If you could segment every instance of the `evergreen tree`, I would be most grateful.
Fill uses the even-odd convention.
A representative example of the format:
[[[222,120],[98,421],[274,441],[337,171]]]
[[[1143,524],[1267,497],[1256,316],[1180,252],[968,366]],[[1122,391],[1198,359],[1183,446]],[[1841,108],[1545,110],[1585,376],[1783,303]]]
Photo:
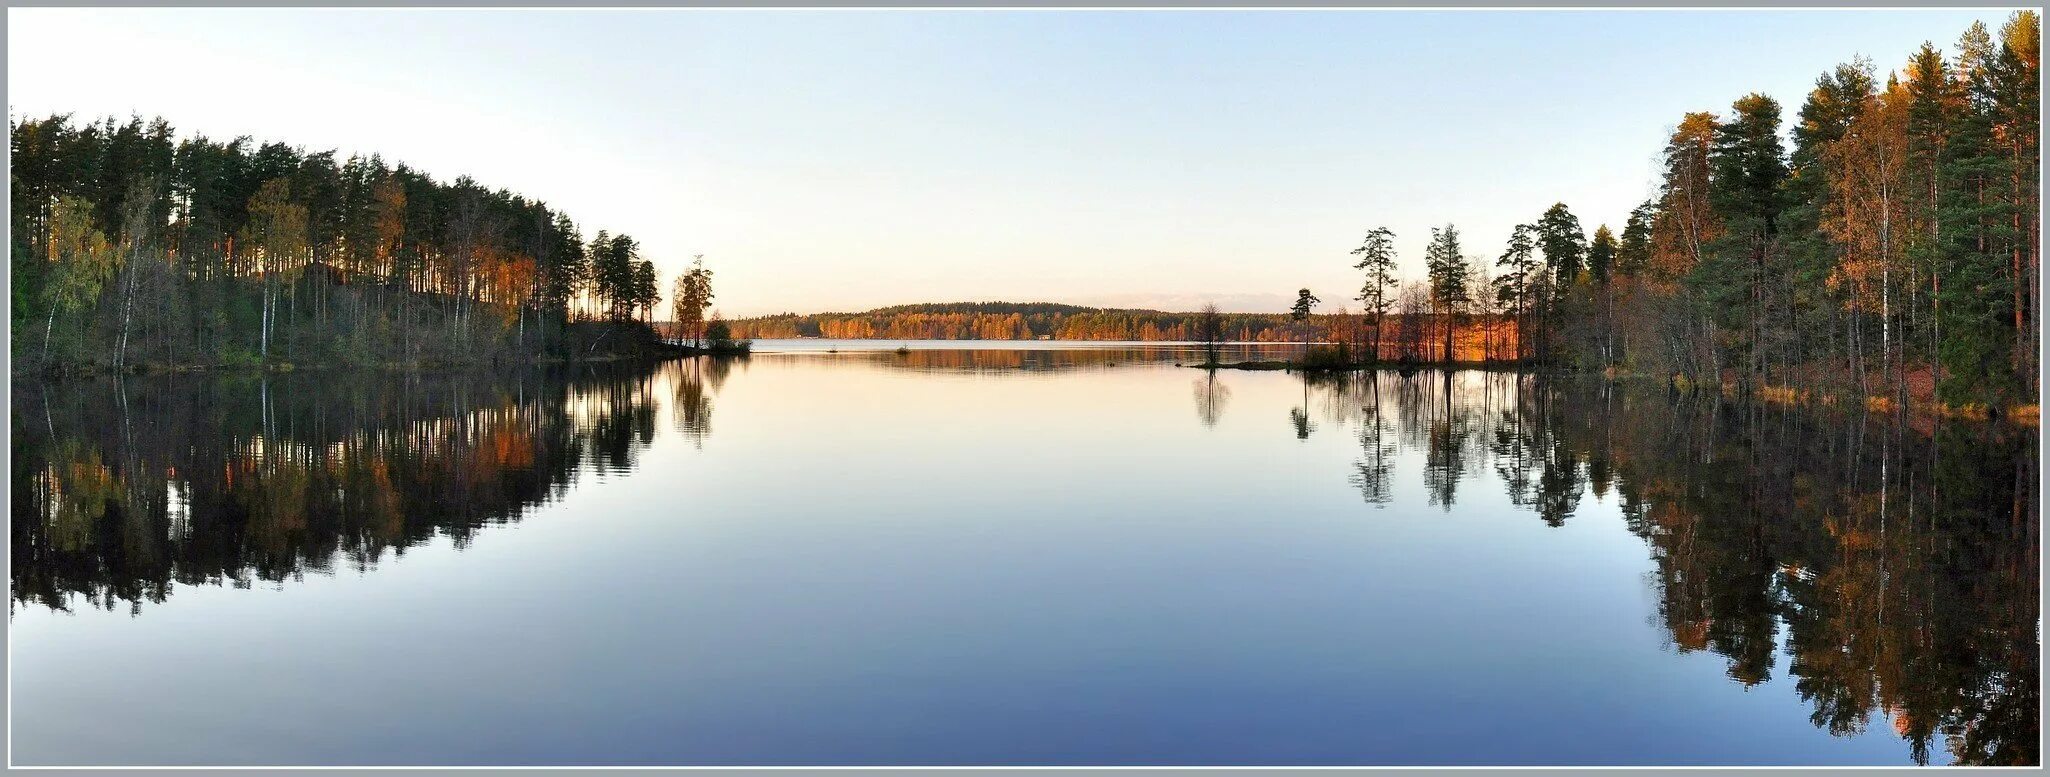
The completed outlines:
[[[1587,240],[1580,223],[1564,203],[1556,203],[1544,213],[1536,224],[1539,245],[1559,287],[1568,288],[1577,281],[1586,259]]]
[[[1373,331],[1368,350],[1375,360],[1379,358],[1383,326],[1388,312],[1394,304],[1394,292],[1399,280],[1396,275],[1396,254],[1393,243],[1394,233],[1385,227],[1378,227],[1368,233],[1361,246],[1350,252],[1360,258],[1354,266],[1364,272],[1364,283],[1357,298],[1361,301]]]
[[[1796,340],[1790,357],[1802,363],[1824,355],[1840,330],[1845,299],[1832,277],[1841,261],[1839,247],[1825,235],[1821,222],[1834,194],[1829,181],[1838,173],[1830,167],[1828,149],[1847,135],[1874,98],[1875,82],[1870,61],[1859,57],[1820,76],[1798,114],[1798,121],[1792,131],[1794,142],[1786,186],[1789,203],[1782,217],[1791,285],[1788,330],[1811,335]]]
[[[1609,283],[1619,249],[1619,243],[1607,224],[1598,226],[1589,243],[1586,256],[1588,273],[1591,281],[1599,286],[1605,286]]]
[[[1596,347],[1599,352],[1601,366],[1606,367],[1615,362],[1613,328],[1614,290],[1611,283],[1613,270],[1619,249],[1618,241],[1607,225],[1599,225],[1590,242],[1587,254],[1588,275],[1593,284],[1599,307],[1595,333]]]
[[[1580,223],[1564,203],[1556,203],[1543,214],[1535,225],[1538,244],[1551,271],[1551,277],[1542,287],[1548,293],[1538,299],[1535,314],[1539,324],[1534,340],[1535,352],[1541,361],[1557,361],[1562,356],[1554,348],[1562,323],[1576,311],[1571,309],[1577,301],[1574,296],[1586,261],[1587,240]]]
[[[1999,51],[1989,67],[1987,108],[1994,117],[1994,137],[2004,151],[2007,180],[1999,195],[2006,205],[2005,252],[2010,260],[2008,273],[2013,325],[2012,367],[2023,396],[2032,398],[2039,392],[2037,358],[2040,347],[2040,248],[2042,243],[2039,182],[2040,158],[2040,17],[2035,10],[2016,11],[2001,28]]]
[[[1441,229],[1434,228],[1425,255],[1430,289],[1430,298],[1443,322],[1443,359],[1448,362],[1454,361],[1454,330],[1458,314],[1471,300],[1469,277],[1469,266],[1460,245],[1456,227],[1450,223]]]
[[[645,318],[651,318],[660,299],[656,274],[653,263],[647,260],[641,260],[633,266],[632,285],[633,289],[631,303],[634,308],[640,310]]]
[[[1650,264],[1652,250],[1651,239],[1652,223],[1657,211],[1656,203],[1648,201],[1633,209],[1628,218],[1615,253],[1615,274],[1624,277],[1633,277],[1643,272]]]
[[[1517,322],[1518,358],[1528,358],[1530,345],[1539,336],[1534,330],[1535,312],[1544,283],[1544,273],[1537,256],[1537,226],[1524,224],[1514,227],[1506,249],[1496,263],[1502,272],[1494,279],[1495,293],[1498,305],[1513,315]]]
[[[1726,332],[1742,334],[1719,346],[1741,351],[1747,362],[1742,378],[1751,383],[1764,377],[1769,347],[1768,322],[1775,293],[1767,285],[1775,277],[1780,254],[1777,225],[1782,210],[1787,164],[1779,132],[1780,106],[1771,98],[1755,93],[1733,102],[1731,118],[1718,127],[1709,160],[1712,170],[1709,192],[1712,207],[1725,230],[1705,264],[1695,270],[1695,279]]]
[[[1290,317],[1299,327],[1304,325],[1312,314],[1312,308],[1321,301],[1313,295],[1308,288],[1299,289],[1298,297],[1291,306]],[[1305,333],[1301,336],[1307,343],[1311,338],[1311,334]]]

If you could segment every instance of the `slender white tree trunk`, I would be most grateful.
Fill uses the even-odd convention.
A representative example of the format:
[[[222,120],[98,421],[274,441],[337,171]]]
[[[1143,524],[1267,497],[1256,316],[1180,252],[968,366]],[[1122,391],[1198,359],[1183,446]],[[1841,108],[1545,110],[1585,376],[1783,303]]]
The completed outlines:
[[[267,361],[273,302],[273,294],[268,277],[262,292],[262,312],[260,328],[260,359]]]
[[[135,284],[135,267],[140,258],[139,254],[130,257],[127,269],[122,310],[122,321],[115,362],[117,371],[125,366],[125,358],[132,317],[132,306]]]
[[[55,315],[57,307],[53,300],[46,321],[45,336],[43,342],[42,355],[43,361],[47,364],[53,329]]]

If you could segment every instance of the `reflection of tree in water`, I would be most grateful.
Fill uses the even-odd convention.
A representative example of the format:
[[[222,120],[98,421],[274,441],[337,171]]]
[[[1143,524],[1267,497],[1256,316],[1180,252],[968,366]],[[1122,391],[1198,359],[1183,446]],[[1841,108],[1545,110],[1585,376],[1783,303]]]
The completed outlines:
[[[1193,388],[1197,414],[1199,419],[1206,428],[1213,428],[1218,424],[1229,401],[1231,392],[1227,386],[1219,381],[1216,370],[1207,370],[1205,377],[1194,382]]]
[[[1290,423],[1298,440],[1307,440],[1311,434],[1315,430],[1315,426],[1310,417],[1310,408],[1311,386],[1316,383],[1314,378],[1306,375],[1302,379],[1303,386],[1302,403],[1299,407],[1290,409]]]
[[[1448,416],[1430,421],[1428,425],[1428,441],[1424,474],[1425,487],[1432,504],[1440,505],[1449,511],[1456,498],[1457,487],[1464,469],[1465,462],[1461,455],[1464,449],[1465,437],[1457,419]]]
[[[1360,491],[1364,502],[1380,507],[1393,499],[1389,482],[1396,445],[1390,434],[1391,429],[1383,415],[1377,373],[1366,373],[1363,377],[1366,384],[1360,393],[1366,400],[1358,404],[1362,411],[1358,423],[1362,457],[1356,461],[1352,482]]]
[[[708,390],[708,384],[715,382],[707,375],[708,369],[706,362],[715,361],[720,363],[715,369],[720,370],[718,381],[723,381],[726,359],[691,358],[672,363],[669,376],[673,383],[675,395],[671,404],[671,413],[677,430],[697,448],[702,449],[704,440],[710,433],[712,406],[712,392]]]
[[[1675,650],[1720,655],[1732,679],[1749,686],[1772,679],[1776,654],[1789,655],[1788,671],[1816,726],[1839,736],[1864,732],[1877,717],[1903,739],[1916,762],[2031,764],[2038,762],[2036,432],[2029,429],[1931,422],[1914,425],[1782,408],[1508,375],[1381,374],[1372,378],[1314,379],[1336,414],[1359,426],[1364,456],[1350,476],[1370,501],[1387,494],[1375,447],[1395,429],[1387,456],[1409,449],[1422,457],[1430,503],[1450,504],[1461,472],[1493,470],[1512,500],[1555,527],[1573,519],[1585,492],[1615,496],[1629,530],[1645,540],[1652,556],[1657,624]]]
[[[1583,486],[1579,463],[1563,439],[1554,439],[1549,447],[1537,480],[1536,505],[1539,516],[1550,526],[1560,527],[1574,514],[1580,500]]]
[[[104,608],[164,601],[175,583],[249,585],[329,571],[338,559],[358,571],[439,535],[465,547],[479,528],[514,520],[528,509],[563,494],[583,466],[603,471],[630,468],[655,431],[647,368],[615,367],[484,375],[296,375],[207,379],[161,378],[17,386],[14,403],[12,562],[13,601],[66,609],[74,596]]]
[[[2016,763],[2036,760],[2036,546],[2034,432],[1943,424],[1923,431],[1859,419],[1831,424],[1781,411],[1700,403],[1638,409],[1651,446],[1616,452],[1620,488],[1646,502],[1636,529],[1652,544],[1665,592],[1661,614],[1682,649],[1707,649],[1728,658],[1732,677],[1749,682],[1766,678],[1782,623],[1798,692],[1812,704],[1815,724],[1843,736],[1863,731],[1874,713],[1886,715],[1919,759],[1927,759],[1937,736],[1945,737],[1952,760],[1962,763]]]
[[[1413,439],[1420,439],[1424,450],[1424,487],[1431,503],[1449,509],[1455,503],[1458,487],[1470,464],[1469,453],[1475,447],[1470,444],[1480,428],[1476,416],[1478,406],[1470,401],[1470,387],[1455,387],[1464,374],[1439,371],[1423,371],[1400,377],[1402,385],[1397,395],[1399,409],[1414,416],[1416,421],[1404,425]]]
[[[823,369],[884,369],[942,373],[975,372],[1010,374],[1112,369],[1141,364],[1199,364],[1204,358],[1201,345],[1166,343],[1104,347],[1080,347],[1071,341],[1061,348],[978,347],[977,343],[963,341],[959,347],[907,347],[903,351],[852,349],[831,353],[823,352],[833,344],[821,344],[803,352],[756,352],[752,358],[803,359],[808,365]],[[1289,344],[1226,344],[1219,359],[1226,362],[1288,359],[1300,353],[1300,346]]]
[[[598,385],[591,393],[591,397],[603,403],[600,411],[590,417],[592,432],[592,461],[600,473],[631,471],[635,454],[653,441],[655,434],[655,413],[652,386],[648,380],[611,382]]]
[[[1393,498],[1389,480],[1394,459],[1404,442],[1424,449],[1425,485],[1432,504],[1451,506],[1461,479],[1477,462],[1468,454],[1484,428],[1476,415],[1502,392],[1495,375],[1476,373],[1447,377],[1444,373],[1431,371],[1402,374],[1387,372],[1339,373],[1313,373],[1303,376],[1307,386],[1314,386],[1323,400],[1324,414],[1336,423],[1354,425],[1360,437],[1362,453],[1349,477],[1368,504],[1382,504]]]
[[[1291,408],[1289,412],[1291,425],[1298,440],[1306,440],[1315,428],[1306,410],[1302,408]]]

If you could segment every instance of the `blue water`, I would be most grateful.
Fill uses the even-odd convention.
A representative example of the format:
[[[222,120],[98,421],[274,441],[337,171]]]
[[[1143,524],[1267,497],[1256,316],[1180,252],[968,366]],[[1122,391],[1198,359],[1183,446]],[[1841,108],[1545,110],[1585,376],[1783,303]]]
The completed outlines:
[[[1883,764],[1956,760],[1944,723],[1972,723],[1979,760],[2035,762],[2035,517],[1989,495],[1977,510],[1952,492],[2008,489],[2035,460],[2032,431],[1952,438],[1580,383],[1561,386],[1507,373],[1394,373],[1318,383],[1285,372],[1199,371],[1185,350],[1133,347],[889,351],[766,342],[746,361],[440,378],[179,379],[15,387],[14,599],[10,620],[14,763],[32,764]],[[1798,469],[1804,502],[1775,496]]]

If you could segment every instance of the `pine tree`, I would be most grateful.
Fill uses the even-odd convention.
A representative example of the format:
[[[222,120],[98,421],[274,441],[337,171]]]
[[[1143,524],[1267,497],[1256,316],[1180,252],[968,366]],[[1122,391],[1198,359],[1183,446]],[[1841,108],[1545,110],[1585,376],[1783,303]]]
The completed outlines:
[[[2023,242],[2029,231],[2018,216],[2030,209],[2019,200],[2013,156],[2003,142],[2005,135],[2033,132],[2013,124],[2018,117],[2002,110],[2004,88],[2020,59],[2005,41],[1997,48],[1984,26],[1976,23],[1960,38],[1958,59],[1946,92],[1934,84],[1921,84],[1915,95],[1935,93],[1954,100],[1943,113],[1926,109],[1910,121],[1919,173],[1923,167],[1935,199],[1929,219],[1940,226],[1919,249],[1940,282],[1933,294],[1937,315],[1929,340],[1942,373],[1937,386],[1939,399],[1954,405],[2002,402],[2032,383],[2033,339],[2023,324],[2034,319],[2025,309],[2023,285],[2033,281],[2023,267]],[[1913,63],[1919,69],[1932,59],[1926,46]],[[2019,14],[2003,32],[2003,39],[2016,36]],[[1940,140],[1940,155],[1929,151]],[[2034,178],[2032,159],[2027,177]]]
[[[1594,293],[1598,298],[1599,309],[1595,335],[1600,356],[1601,366],[1606,367],[1614,362],[1613,327],[1614,290],[1611,283],[1613,270],[1619,249],[1619,242],[1606,224],[1598,226],[1589,244],[1587,255],[1588,275],[1594,286]]]
[[[1537,241],[1552,275],[1543,286],[1549,292],[1537,301],[1536,316],[1541,323],[1534,344],[1539,360],[1550,361],[1558,359],[1553,346],[1562,321],[1574,312],[1570,310],[1586,258],[1587,240],[1579,221],[1564,203],[1556,203],[1543,214],[1535,224]]]
[[[1394,291],[1399,282],[1396,273],[1396,257],[1393,232],[1385,227],[1378,227],[1368,233],[1361,246],[1350,253],[1360,259],[1354,266],[1364,272],[1364,282],[1358,298],[1362,303],[1373,330],[1368,350],[1375,360],[1379,358],[1383,326],[1387,313],[1394,304]]]
[[[1564,203],[1557,203],[1545,211],[1536,224],[1539,245],[1559,287],[1569,287],[1577,282],[1586,258],[1587,238],[1578,219]]]
[[[1587,253],[1587,269],[1591,281],[1599,286],[1606,286],[1610,281],[1619,248],[1618,240],[1605,223],[1598,226],[1589,243]]]
[[[1430,298],[1443,322],[1443,358],[1448,363],[1454,360],[1453,339],[1458,314],[1470,301],[1469,268],[1459,242],[1457,228],[1448,223],[1443,229],[1434,228],[1425,256],[1430,288]]]
[[[1498,306],[1512,313],[1517,322],[1518,357],[1528,358],[1530,346],[1540,335],[1533,331],[1537,298],[1543,286],[1543,271],[1537,258],[1536,247],[1537,226],[1525,224],[1514,227],[1506,249],[1496,263],[1503,270],[1493,281]]]
[[[1322,301],[1313,295],[1308,288],[1299,289],[1298,297],[1291,306],[1290,317],[1299,327],[1305,324],[1311,315],[1313,307]],[[1312,337],[1306,332],[1303,337],[1306,343]]]
[[[1780,257],[1777,223],[1783,209],[1787,163],[1779,133],[1780,107],[1774,99],[1755,93],[1733,102],[1731,119],[1718,126],[1709,159],[1712,171],[1709,190],[1711,203],[1725,230],[1705,265],[1696,269],[1696,277],[1726,331],[1744,333],[1730,345],[1743,352],[1747,362],[1743,378],[1748,383],[1765,379],[1770,345],[1767,324],[1777,291],[1768,290]]]
[[[1633,209],[1627,220],[1616,250],[1614,274],[1623,277],[1633,277],[1643,272],[1650,264],[1652,248],[1651,243],[1652,222],[1656,215],[1657,208],[1654,202],[1648,201]]]
[[[1988,66],[1986,109],[1992,114],[1994,139],[2004,153],[2005,187],[1998,186],[1997,198],[2005,204],[2007,229],[2004,237],[2013,337],[2011,363],[2022,396],[2033,397],[2037,392],[2037,355],[2040,345],[2039,253],[2041,241],[2039,176],[2040,165],[2040,19],[2035,10],[2014,12],[2000,30],[1998,51]]]

